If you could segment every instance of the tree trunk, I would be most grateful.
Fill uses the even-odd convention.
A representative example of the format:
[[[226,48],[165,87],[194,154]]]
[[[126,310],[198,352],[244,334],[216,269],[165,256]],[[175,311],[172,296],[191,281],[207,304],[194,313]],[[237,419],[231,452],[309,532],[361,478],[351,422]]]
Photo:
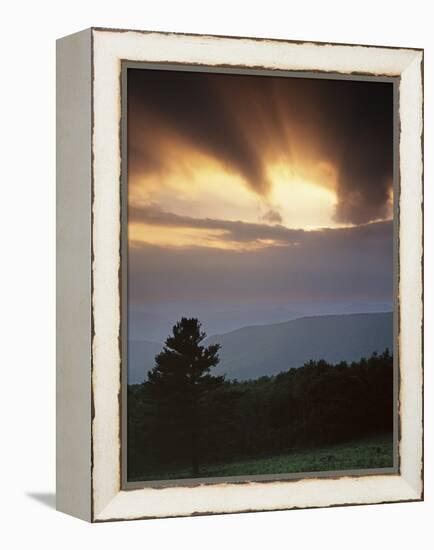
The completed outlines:
[[[193,476],[195,476],[199,475],[199,468],[198,447],[198,443],[197,438],[198,440],[197,432],[193,428],[192,435],[192,439],[191,443],[192,455],[191,457],[192,461],[192,472]]]
[[[196,392],[196,388],[193,387],[192,396],[192,403],[191,426],[191,450],[192,470],[193,476],[197,476],[199,473],[199,448],[198,450],[199,442],[199,432],[198,401],[198,397]]]

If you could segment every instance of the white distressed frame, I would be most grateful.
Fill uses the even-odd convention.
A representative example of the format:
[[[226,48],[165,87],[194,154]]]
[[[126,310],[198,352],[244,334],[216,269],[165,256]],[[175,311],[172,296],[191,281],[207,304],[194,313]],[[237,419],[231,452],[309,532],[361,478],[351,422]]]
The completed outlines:
[[[422,279],[423,232],[422,221],[423,187],[423,51],[412,49],[288,42],[284,41],[96,29],[91,29],[92,83],[93,112],[92,139],[92,327],[92,401],[93,405],[90,516],[90,521],[100,521],[293,508],[419,500],[423,499],[423,382],[422,327],[423,320]],[[399,228],[399,358],[400,390],[399,399],[400,433],[399,443],[400,473],[396,475],[344,476],[339,478],[307,479],[272,482],[226,483],[193,487],[143,488],[135,490],[121,490],[120,445],[120,374],[121,362],[119,341],[120,313],[119,271],[120,265],[120,170],[121,60],[192,65],[246,67],[292,71],[317,71],[399,77],[399,147],[400,169]]]

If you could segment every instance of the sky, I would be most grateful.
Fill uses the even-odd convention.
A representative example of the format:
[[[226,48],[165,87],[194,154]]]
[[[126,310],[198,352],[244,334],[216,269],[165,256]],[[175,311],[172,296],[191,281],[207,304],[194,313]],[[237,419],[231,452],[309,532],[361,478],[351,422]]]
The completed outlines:
[[[223,74],[141,69],[128,69],[128,262],[129,330],[132,338],[162,340],[172,324],[182,315],[199,315],[209,334],[239,325],[281,321],[302,314],[391,308],[393,291],[393,89],[391,83]]]

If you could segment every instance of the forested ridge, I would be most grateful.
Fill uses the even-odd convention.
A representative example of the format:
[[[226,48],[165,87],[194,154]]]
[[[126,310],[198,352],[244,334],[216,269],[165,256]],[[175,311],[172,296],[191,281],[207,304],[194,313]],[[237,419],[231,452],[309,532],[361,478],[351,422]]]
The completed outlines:
[[[156,367],[144,384],[129,385],[127,402],[128,432],[128,479],[157,478],[161,474],[185,468],[190,468],[190,476],[200,476],[201,464],[226,463],[243,458],[278,455],[299,449],[344,442],[362,438],[371,434],[393,432],[393,358],[388,349],[381,354],[350,363],[343,362],[334,365],[322,360],[313,361],[279,374],[246,381],[228,380],[210,375],[210,369],[218,363],[218,345],[210,349],[199,345],[204,337],[198,322],[188,327],[189,336],[178,322],[178,336],[172,336],[163,352],[156,357]],[[194,350],[194,370],[185,359]]]

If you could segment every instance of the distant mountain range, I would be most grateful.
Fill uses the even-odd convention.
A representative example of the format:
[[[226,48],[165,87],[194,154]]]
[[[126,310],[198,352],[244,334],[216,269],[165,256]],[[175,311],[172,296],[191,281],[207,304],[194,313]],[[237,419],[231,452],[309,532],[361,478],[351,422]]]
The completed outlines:
[[[293,367],[299,367],[309,360],[324,359],[333,363],[357,360],[364,356],[369,356],[374,352],[381,353],[387,347],[393,352],[393,313],[366,313],[304,317],[281,323],[256,326],[247,326],[224,334],[212,336],[206,339],[205,344],[221,343],[220,364],[213,372],[217,374],[226,374],[227,379],[246,379],[275,374]],[[143,381],[147,373],[154,365],[154,357],[163,347],[162,343],[148,341],[130,340],[128,345],[129,383],[139,383]]]
[[[203,304],[186,306],[177,304],[171,306],[170,304],[158,309],[142,309],[138,307],[129,307],[129,322],[130,338],[134,340],[141,340],[141,335],[146,335],[147,340],[155,342],[162,341],[167,337],[174,323],[174,319],[178,319],[180,310],[184,317],[196,317],[200,319],[207,334],[211,335],[225,333],[250,325],[263,325],[284,322],[310,314],[285,306],[277,306],[273,304],[258,305],[250,304],[230,306],[226,305],[216,308],[215,304]],[[342,313],[334,311],[327,311],[327,313]]]
[[[170,303],[147,305],[130,304],[128,309],[129,315],[128,327],[130,340],[145,340],[153,342],[163,342],[168,335],[174,323],[180,316],[180,311],[184,317],[196,317],[200,319],[205,330],[208,335],[223,334],[248,326],[277,324],[304,317],[328,315],[342,315],[358,313],[379,313],[393,311],[392,302],[349,302],[341,303],[308,301],[292,303],[247,303],[221,304],[201,302],[188,304],[178,303]]]

